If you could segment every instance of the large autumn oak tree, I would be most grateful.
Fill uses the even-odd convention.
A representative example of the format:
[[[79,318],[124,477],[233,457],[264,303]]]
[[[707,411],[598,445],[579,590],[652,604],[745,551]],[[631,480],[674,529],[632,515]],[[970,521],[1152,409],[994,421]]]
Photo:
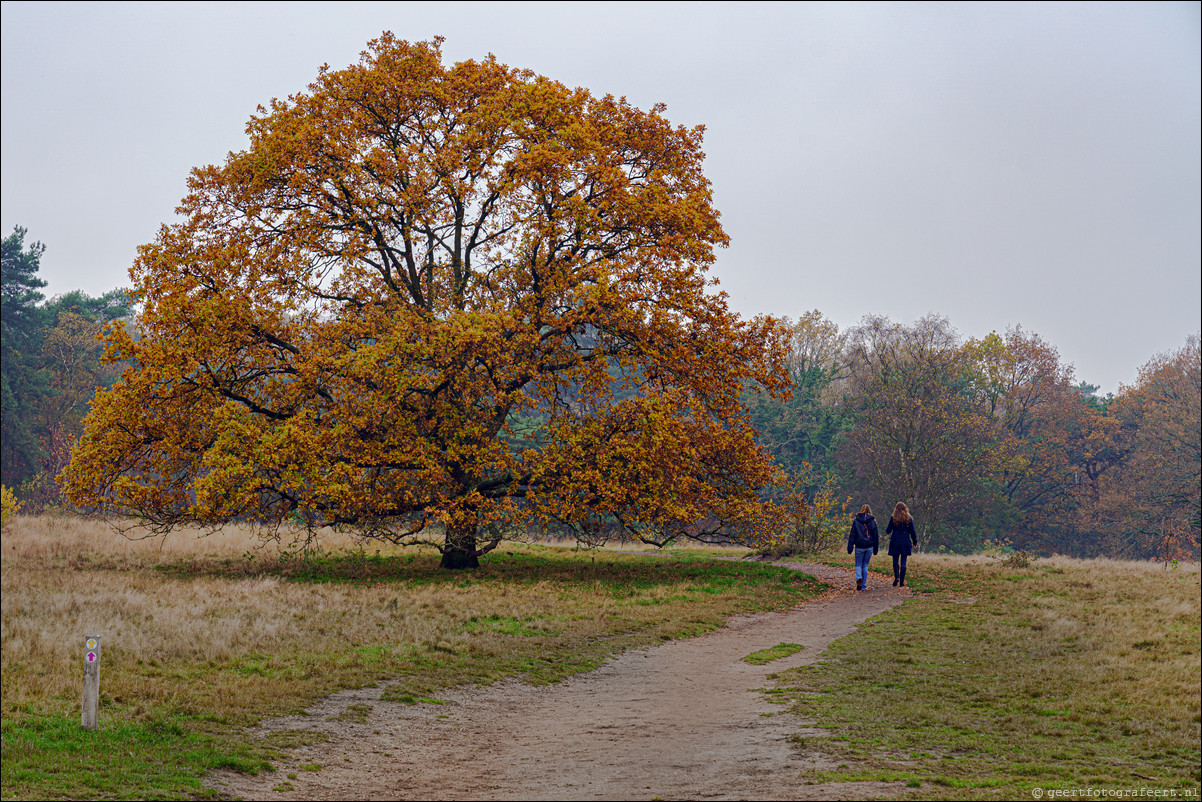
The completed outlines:
[[[399,542],[434,538],[447,568],[471,567],[509,531],[536,524],[583,532],[605,526],[656,542],[672,535],[729,535],[761,514],[755,490],[771,479],[772,467],[754,442],[738,398],[746,380],[777,390],[784,381],[777,323],[735,317],[704,272],[726,241],[702,167],[702,129],[671,126],[659,106],[646,111],[486,59],[443,66],[439,41],[411,44],[385,34],[370,43],[358,64],[336,72],[324,66],[309,90],[260,109],[248,124],[249,148],[193,173],[177,221],[142,249],[130,273],[142,308],[133,328],[109,331],[110,354],[133,364],[119,384],[98,395],[63,482],[72,501],[138,517],[161,531],[183,524],[335,525]]]

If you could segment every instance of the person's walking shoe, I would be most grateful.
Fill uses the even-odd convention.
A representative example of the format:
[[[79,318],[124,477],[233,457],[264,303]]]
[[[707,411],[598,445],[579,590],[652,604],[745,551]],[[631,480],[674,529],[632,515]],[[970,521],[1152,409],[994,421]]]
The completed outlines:
[[[858,591],[863,589],[863,580],[859,578],[857,578],[856,583],[856,590]]]
[[[899,585],[899,579],[895,574],[893,581],[893,586],[896,587]]]

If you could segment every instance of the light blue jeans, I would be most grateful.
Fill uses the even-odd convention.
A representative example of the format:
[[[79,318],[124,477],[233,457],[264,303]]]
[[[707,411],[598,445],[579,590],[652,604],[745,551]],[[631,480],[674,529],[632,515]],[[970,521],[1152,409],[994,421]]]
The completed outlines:
[[[869,562],[874,550],[870,547],[865,548],[855,547],[855,575],[857,579],[862,580],[862,586],[867,584]]]

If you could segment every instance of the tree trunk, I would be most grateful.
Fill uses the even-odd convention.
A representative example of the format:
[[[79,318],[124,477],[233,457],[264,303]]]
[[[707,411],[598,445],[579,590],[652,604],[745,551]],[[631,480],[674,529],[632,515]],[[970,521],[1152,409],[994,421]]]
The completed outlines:
[[[473,514],[468,520],[447,525],[446,539],[441,561],[440,567],[451,570],[459,570],[480,567],[477,554],[476,535],[477,524]]]

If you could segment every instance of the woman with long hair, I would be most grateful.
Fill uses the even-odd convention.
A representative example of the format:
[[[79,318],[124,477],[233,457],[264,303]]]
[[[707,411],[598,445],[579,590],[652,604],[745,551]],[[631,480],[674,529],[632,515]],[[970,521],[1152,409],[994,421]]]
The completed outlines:
[[[871,556],[877,553],[879,545],[879,539],[878,528],[869,505],[865,504],[854,520],[848,538],[847,550],[849,554],[855,552],[855,572],[857,583],[857,590],[867,590],[868,567]]]
[[[887,527],[886,532],[890,537],[888,554],[893,558],[894,586],[905,586],[905,581],[907,558],[912,552],[912,547],[917,545],[916,532],[913,519],[906,504],[899,501],[896,505]]]

